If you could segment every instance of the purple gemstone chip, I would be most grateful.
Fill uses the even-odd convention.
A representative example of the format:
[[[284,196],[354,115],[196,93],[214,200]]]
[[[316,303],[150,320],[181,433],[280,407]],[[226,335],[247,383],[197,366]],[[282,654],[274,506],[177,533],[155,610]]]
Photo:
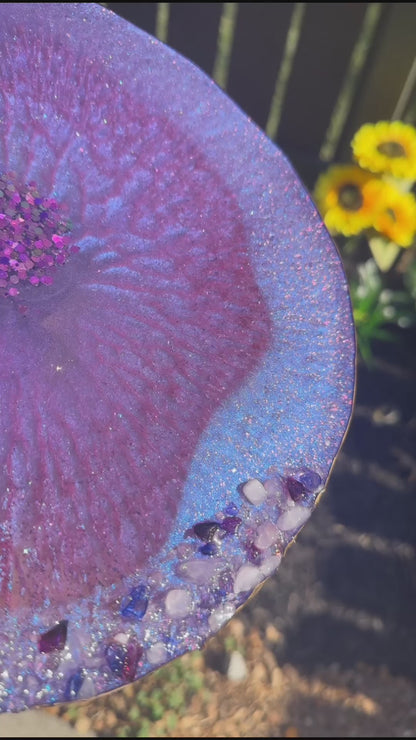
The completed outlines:
[[[114,675],[128,682],[134,681],[138,663],[143,654],[143,649],[138,645],[131,643],[126,645],[113,642],[108,645],[105,651],[105,655],[108,666]]]
[[[40,653],[49,653],[55,651],[62,651],[65,646],[67,638],[68,622],[67,620],[61,620],[58,624],[48,631],[40,635],[38,642],[38,648]]]
[[[338,253],[311,199],[286,157],[202,71],[160,42],[96,3],[31,3],[1,3],[0,8],[0,640],[0,712],[15,712],[39,705],[89,698],[134,680],[187,651],[200,648],[277,567],[282,554],[311,514],[318,491],[322,492],[348,426],[354,393],[355,339],[346,279]]]
[[[288,477],[285,482],[288,492],[293,501],[297,502],[303,498],[306,492],[306,489],[303,483],[291,477]]]
[[[261,560],[261,552],[259,548],[255,546],[253,542],[247,543],[245,548],[247,554],[247,558],[251,563],[260,564]]]
[[[83,669],[80,669],[75,672],[69,676],[64,693],[64,697],[65,701],[69,701],[74,700],[78,697],[79,692],[82,686],[84,679],[84,673]]]
[[[196,536],[200,539],[206,542],[210,542],[213,538],[221,526],[218,522],[214,521],[207,521],[203,522],[199,522],[193,526],[193,531]]]
[[[221,528],[228,534],[234,535],[238,530],[239,527],[242,522],[242,518],[235,516],[227,516],[221,523]]]
[[[234,516],[238,513],[238,509],[237,505],[233,502],[229,502],[231,503],[228,503],[224,510],[224,513],[228,516]]]
[[[313,471],[305,471],[299,475],[299,480],[304,486],[306,490],[310,492],[314,492],[319,489],[322,483],[321,476],[317,473]]]
[[[128,596],[122,600],[120,611],[123,617],[127,618],[131,617],[135,619],[142,619],[146,613],[148,605],[147,590],[146,586],[140,584],[140,586],[133,588]]]
[[[199,548],[199,552],[203,555],[208,556],[213,556],[217,554],[218,549],[216,544],[212,542],[209,542]]]

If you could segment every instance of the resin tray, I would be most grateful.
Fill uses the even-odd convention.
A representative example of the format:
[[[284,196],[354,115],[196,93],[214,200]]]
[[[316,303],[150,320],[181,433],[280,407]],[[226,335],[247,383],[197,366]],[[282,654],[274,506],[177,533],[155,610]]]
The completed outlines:
[[[19,711],[27,707],[90,697],[134,680],[183,653],[200,647],[278,566],[285,550],[309,517],[342,442],[350,417],[354,384],[354,335],[347,286],[339,256],[308,194],[285,157],[206,75],[169,48],[96,4],[0,4],[0,311],[1,315],[0,374],[0,711]]]

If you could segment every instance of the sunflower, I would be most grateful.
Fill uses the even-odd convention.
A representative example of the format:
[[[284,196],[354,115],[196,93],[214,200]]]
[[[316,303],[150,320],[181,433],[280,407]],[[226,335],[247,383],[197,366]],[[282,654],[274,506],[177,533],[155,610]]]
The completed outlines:
[[[400,179],[416,180],[416,129],[412,126],[399,121],[388,122],[383,121],[375,124],[365,124],[357,132],[352,141],[352,147],[354,158],[361,167],[375,173],[384,173]]]
[[[374,214],[377,207],[378,192],[374,192],[369,186],[374,180],[373,176],[354,165],[334,165],[318,178],[314,194],[316,202],[328,229],[333,234],[340,233],[346,236],[356,235],[373,224]]]
[[[369,195],[379,202],[379,207],[374,214],[373,226],[376,230],[401,247],[409,247],[413,242],[416,232],[416,200],[413,194],[409,193],[404,193],[394,186],[388,183],[375,180],[368,185]]]

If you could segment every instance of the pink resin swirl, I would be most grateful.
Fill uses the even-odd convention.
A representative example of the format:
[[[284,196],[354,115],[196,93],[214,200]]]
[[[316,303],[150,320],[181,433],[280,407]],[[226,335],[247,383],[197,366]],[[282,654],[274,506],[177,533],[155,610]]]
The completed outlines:
[[[0,307],[2,334],[0,349],[1,436],[0,465],[2,500],[0,511],[0,601],[10,610],[50,601],[56,604],[89,595],[95,586],[108,585],[143,566],[162,546],[173,525],[190,461],[200,436],[215,411],[258,364],[269,342],[269,319],[246,252],[247,239],[236,200],[190,139],[185,140],[174,124],[152,114],[128,95],[111,73],[98,75],[91,59],[74,57],[56,42],[49,48],[19,28],[0,67],[0,90],[20,92],[18,96],[9,96],[0,130],[0,161],[3,171],[13,170],[22,186],[34,180],[39,196],[56,198],[65,208],[72,225],[71,238],[81,251],[56,269],[52,285],[19,285],[19,296],[3,298]],[[27,71],[34,60],[43,73],[36,77],[36,90]]]

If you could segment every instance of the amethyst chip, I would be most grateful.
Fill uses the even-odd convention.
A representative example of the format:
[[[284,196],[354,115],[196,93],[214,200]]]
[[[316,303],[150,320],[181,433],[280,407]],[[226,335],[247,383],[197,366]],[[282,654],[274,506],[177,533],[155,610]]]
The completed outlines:
[[[38,640],[38,648],[40,653],[49,653],[55,651],[62,651],[65,646],[67,638],[68,620],[61,620],[58,624],[48,631],[41,634]]]
[[[304,485],[299,481],[292,477],[287,477],[285,480],[286,487],[290,496],[294,502],[298,502],[300,500],[304,497],[306,493],[306,489]]]
[[[227,534],[234,535],[237,531],[242,522],[242,518],[235,516],[227,516],[221,523],[221,527]]]
[[[261,550],[254,545],[254,543],[250,542],[251,543],[247,543],[245,549],[246,549],[247,557],[250,562],[255,564],[259,564],[261,561]]]
[[[134,681],[139,660],[143,654],[143,649],[137,644],[130,642],[127,645],[114,642],[106,646],[105,655],[107,663],[111,671],[118,677],[128,682]]]

